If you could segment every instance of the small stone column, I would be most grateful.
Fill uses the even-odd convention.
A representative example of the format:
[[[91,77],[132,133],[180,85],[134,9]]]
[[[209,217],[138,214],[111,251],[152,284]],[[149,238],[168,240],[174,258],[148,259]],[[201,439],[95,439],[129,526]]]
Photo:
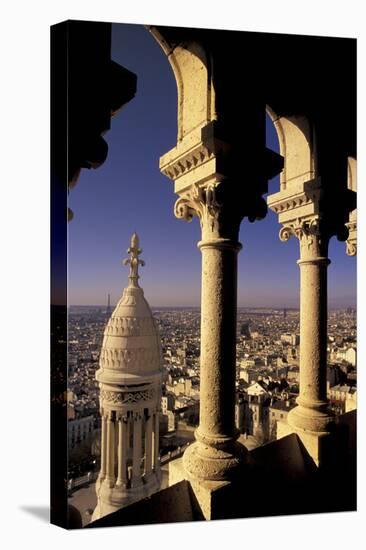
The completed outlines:
[[[107,423],[105,415],[103,411],[102,410],[101,423],[101,461],[100,480],[104,479],[106,475],[106,437]]]
[[[131,483],[132,487],[138,487],[142,485],[141,472],[142,444],[142,419],[140,413],[135,413],[133,419],[133,450],[132,481]]]
[[[145,426],[145,476],[149,476],[152,471],[152,436],[153,438],[152,429],[152,415],[149,409],[148,415]]]
[[[121,486],[126,487],[127,481],[127,455],[126,451],[127,441],[127,418],[121,415],[118,421],[118,470],[117,485]]]
[[[237,255],[242,245],[237,241],[241,218],[233,202],[234,194],[229,182],[209,185],[203,189],[196,185],[188,194],[177,201],[175,209],[176,216],[188,219],[195,213],[199,216],[202,232],[202,240],[197,244],[202,253],[201,333],[200,396],[200,422],[195,434],[196,442],[187,449],[183,457],[184,467],[189,476],[197,479],[211,481],[230,480],[245,462],[246,449],[235,440],[240,436],[235,424],[236,329],[237,289]]]
[[[154,414],[154,432],[153,463],[154,470],[157,474],[159,471],[159,413],[156,411]]]
[[[298,405],[288,414],[288,423],[291,428],[314,432],[328,432],[333,419],[333,414],[328,408],[326,392],[327,357],[327,268],[330,263],[328,257],[328,245],[329,237],[325,227],[322,227],[318,216],[308,220],[297,221],[281,229],[280,234],[281,240],[288,240],[291,235],[295,235],[299,239],[300,247],[300,258],[298,262],[300,269],[300,392],[297,401]]]
[[[328,258],[328,246],[330,238],[334,236],[343,241],[347,239],[348,233],[345,223],[348,217],[348,212],[354,203],[353,191],[332,189],[331,185],[326,185],[327,177],[314,174],[314,167],[319,165],[318,152],[310,147],[312,140],[311,126],[304,116],[299,127],[285,118],[280,125],[285,144],[283,148],[286,158],[285,165],[286,169],[281,179],[281,191],[267,197],[268,206],[278,215],[279,223],[283,226],[279,234],[281,241],[287,241],[292,235],[298,238],[300,246],[300,258],[298,262],[300,270],[300,391],[296,407],[290,411],[286,422],[277,422],[277,438],[281,438],[291,433],[296,433],[316,466],[321,466],[332,460],[331,439],[335,427],[334,417],[328,406],[326,391],[327,357],[327,268],[330,262]]]
[[[115,413],[109,411],[107,418],[107,437],[106,468],[106,479],[109,483],[112,488],[115,483],[115,469],[114,471],[115,463],[115,427],[113,418]]]

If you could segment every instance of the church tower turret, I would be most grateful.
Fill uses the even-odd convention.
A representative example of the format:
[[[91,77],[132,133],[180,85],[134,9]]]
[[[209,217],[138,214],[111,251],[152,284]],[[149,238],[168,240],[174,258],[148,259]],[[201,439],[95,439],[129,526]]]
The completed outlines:
[[[138,271],[139,265],[144,265],[144,261],[139,258],[140,252],[138,235],[134,232],[128,252],[130,257],[122,262],[130,265],[129,282],[122,295],[106,326],[100,357],[99,369],[95,374],[100,387],[101,434],[101,467],[96,486],[98,501],[97,506],[93,514],[94,521],[126,505],[150,495],[159,488],[161,477],[159,457],[159,416],[162,375],[161,345],[157,327],[150,308],[138,283],[139,276]]]

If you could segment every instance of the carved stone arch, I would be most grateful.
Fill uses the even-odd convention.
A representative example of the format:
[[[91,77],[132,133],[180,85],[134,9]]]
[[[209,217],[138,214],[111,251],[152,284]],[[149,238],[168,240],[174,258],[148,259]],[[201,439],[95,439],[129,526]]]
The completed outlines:
[[[348,169],[347,172],[347,187],[351,190],[357,192],[357,159],[353,157],[349,156],[347,160]]]
[[[357,208],[354,208],[349,214],[348,222],[346,224],[349,234],[346,243],[346,251],[347,255],[351,256],[355,256],[357,253]],[[347,185],[348,189],[356,193],[357,193],[357,162],[356,158],[349,156],[347,159]]]
[[[211,60],[202,45],[195,41],[187,41],[177,44],[170,44],[157,27],[148,27],[149,31],[164,51],[172,68],[177,85],[178,99],[178,143],[182,141],[187,135],[196,130],[198,135],[202,126],[215,119],[215,91],[212,85]]]
[[[286,190],[289,185],[296,187],[297,185],[306,181],[312,180],[317,177],[316,143],[314,126],[308,117],[300,114],[294,115],[279,115],[267,104],[266,109],[272,121],[276,130],[279,142],[281,156],[284,158],[284,167],[280,176],[280,186],[281,190]]]

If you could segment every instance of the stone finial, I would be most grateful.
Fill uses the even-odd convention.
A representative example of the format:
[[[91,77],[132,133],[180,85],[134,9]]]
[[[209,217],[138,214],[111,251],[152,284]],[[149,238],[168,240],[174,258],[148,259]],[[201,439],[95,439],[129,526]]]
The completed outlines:
[[[130,256],[129,258],[123,260],[123,265],[130,265],[129,280],[129,286],[139,287],[138,282],[139,277],[138,270],[138,265],[144,266],[145,262],[138,257],[141,254],[142,250],[139,246],[139,237],[135,231],[131,237],[131,241],[130,246],[127,251]]]

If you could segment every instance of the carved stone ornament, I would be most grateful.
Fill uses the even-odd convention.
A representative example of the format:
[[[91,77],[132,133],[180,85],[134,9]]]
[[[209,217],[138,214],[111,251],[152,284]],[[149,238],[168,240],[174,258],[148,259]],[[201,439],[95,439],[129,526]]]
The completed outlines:
[[[201,143],[201,144],[178,158],[173,162],[171,162],[166,166],[161,167],[161,172],[166,176],[173,180],[175,180],[181,176],[195,169],[203,164],[213,158],[220,148],[216,146],[216,152],[213,151]],[[225,149],[224,144],[221,143],[221,149]]]
[[[128,317],[122,317],[112,316],[108,322],[105,330],[104,335],[119,336],[150,336],[155,334],[156,328],[153,318],[149,317],[144,318]],[[121,305],[131,305],[130,303],[126,304],[123,300]]]
[[[138,283],[139,276],[138,271],[138,265],[144,266],[145,262],[139,258],[139,254],[141,254],[142,250],[139,246],[139,238],[137,234],[133,233],[131,240],[130,246],[127,251],[130,256],[129,258],[123,260],[123,265],[130,265],[129,282],[130,286],[139,286]]]
[[[116,392],[104,390],[100,391],[100,399],[106,402],[117,404],[126,404],[137,403],[143,401],[149,401],[155,397],[155,389],[148,389],[143,391],[133,392]]]
[[[198,215],[202,227],[207,224],[213,232],[218,222],[218,219],[222,206],[216,198],[217,190],[219,183],[215,183],[203,188],[195,184],[181,197],[176,202],[174,208],[175,216],[189,222],[191,221],[194,215]]]
[[[281,241],[288,241],[291,236],[295,236],[299,240],[300,246],[300,255],[302,259],[314,257],[327,257],[328,250],[328,246],[330,235],[326,227],[319,216],[309,218],[298,218],[282,227],[279,233],[279,237]]]
[[[356,241],[354,241],[348,240],[350,241],[346,241],[346,254],[350,256],[356,256],[357,254],[357,245]]]
[[[139,348],[131,349],[112,349],[104,348],[101,350],[100,361],[100,365],[107,369],[128,370],[128,372],[145,371],[147,364],[151,367],[153,366],[157,369],[159,366],[160,358],[158,349]]]
[[[312,244],[314,236],[320,236],[320,229],[319,218],[307,219],[301,219],[297,218],[297,219],[281,228],[279,233],[279,237],[281,241],[288,241],[291,236],[297,237],[301,241],[306,240],[309,247]]]
[[[346,225],[349,231],[349,237],[346,242],[346,254],[350,256],[356,256],[357,254],[357,223],[356,221],[353,221],[346,223]]]

